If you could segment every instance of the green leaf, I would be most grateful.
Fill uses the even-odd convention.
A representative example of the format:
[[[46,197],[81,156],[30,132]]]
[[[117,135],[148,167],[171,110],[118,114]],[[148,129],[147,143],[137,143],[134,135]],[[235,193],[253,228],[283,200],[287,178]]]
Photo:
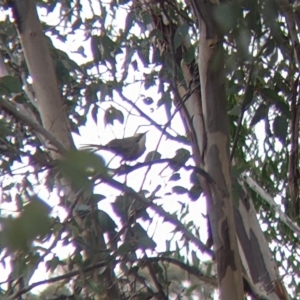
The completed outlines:
[[[125,57],[122,65],[122,70],[124,70],[124,73],[127,74],[132,59],[134,54],[135,54],[135,50],[132,48],[127,48],[125,53]]]
[[[291,114],[288,103],[282,100],[283,101],[276,101],[275,106],[278,111],[279,111],[279,113],[289,119],[290,119],[291,115]]]
[[[11,190],[15,185],[15,184],[13,181],[12,183],[5,185],[2,187],[2,191]],[[16,197],[20,197],[20,195],[18,194],[16,194]]]
[[[125,21],[124,35],[127,36],[127,35],[131,28],[136,18],[136,14],[132,11],[128,12],[130,13],[127,13]]]
[[[172,192],[177,194],[181,195],[185,194],[189,192],[188,189],[185,188],[181,186],[176,186],[172,187]]]
[[[24,204],[24,200],[20,194],[16,194],[15,199],[15,201],[17,208],[18,211],[23,211]]]
[[[262,120],[267,119],[268,113],[268,107],[264,104],[262,102],[258,108],[255,113],[250,123],[251,128],[252,127],[254,126]]]
[[[175,171],[178,171],[187,161],[190,157],[190,152],[187,150],[183,148],[176,150],[176,154],[175,155],[172,159],[172,163],[170,163],[170,168]]]
[[[100,90],[101,89],[101,85],[100,84],[96,84],[92,83],[92,84],[87,85],[85,92],[85,97],[89,104],[90,103],[94,103],[98,101],[98,97],[97,94]]]
[[[144,86],[145,90],[147,90],[151,87],[156,85],[156,82],[152,74],[145,74]]]
[[[219,27],[224,33],[228,32],[236,27],[239,17],[240,12],[239,14],[240,6],[234,3],[225,3],[216,6],[214,12],[215,18],[219,25]]]
[[[196,252],[195,252],[193,249],[191,253],[192,255],[192,260],[193,266],[198,267],[200,265],[200,261],[198,257]]]
[[[94,203],[97,203],[107,198],[107,197],[101,194],[94,194],[90,197],[92,197]]]
[[[147,24],[151,24],[152,22],[152,18],[150,12],[146,10],[143,10],[141,14],[143,23],[145,27]]]
[[[96,35],[92,35],[90,40],[91,42],[91,50],[93,57],[94,62],[97,63],[101,62],[102,58],[102,56],[101,52],[99,48],[100,42],[100,37]]]
[[[189,29],[189,25],[187,23],[183,23],[185,24],[180,25],[177,29],[174,36],[174,46],[176,50],[184,41],[188,33]]]
[[[135,217],[136,217],[136,219],[140,218],[144,220],[145,221],[150,219],[149,215],[146,210],[144,204],[141,203],[133,200],[131,196],[125,195],[119,195],[121,196],[117,196],[115,202],[111,204],[114,212],[122,221],[123,222],[127,222],[130,217],[130,210],[134,209],[137,213]]]
[[[7,95],[13,93],[21,93],[22,91],[22,87],[21,82],[17,78],[10,76],[4,76],[0,78],[0,94],[4,94]]]
[[[149,161],[159,160],[161,158],[161,154],[157,151],[150,151],[147,155],[145,159],[145,162],[151,162]]]
[[[115,62],[115,56],[120,53],[124,53],[123,52],[118,46],[108,35],[105,34],[100,37],[100,43],[99,47],[103,58],[104,59],[110,62]]]
[[[252,102],[254,93],[254,89],[253,85],[249,85],[245,92],[244,99],[243,107],[245,107],[245,108]]]
[[[24,95],[22,92],[21,94],[19,94],[14,97],[14,101],[17,103],[23,104],[24,103],[28,102],[28,100]]]
[[[125,242],[117,249],[116,254],[116,255],[120,255],[121,256],[126,255],[132,251],[133,249],[132,243],[130,242]]]
[[[153,104],[154,100],[153,102],[153,98],[149,97],[147,97],[143,99],[144,104],[149,105]]]
[[[176,173],[172,174],[172,175],[169,180],[170,181],[177,181],[181,179],[181,175],[179,173]]]
[[[256,9],[254,7],[250,7],[248,12],[245,13],[245,21],[246,25],[249,29],[254,31],[257,32],[260,30],[260,16]]]
[[[264,47],[265,51],[264,49],[264,56],[266,56],[266,57],[270,55],[276,51],[276,44],[274,39],[273,38],[269,38],[266,43]]]
[[[72,27],[73,32],[74,31],[79,28],[82,24],[82,22],[81,18],[77,18],[75,21],[74,23],[73,21]]]
[[[156,28],[152,30],[149,35],[149,38],[153,37],[157,38],[157,39],[162,41],[164,40],[163,33],[158,29]]]
[[[249,166],[247,164],[239,163],[241,164],[237,164],[233,166],[232,166],[231,170],[231,174],[233,178],[238,180],[239,179],[240,179],[241,174],[249,169]]]
[[[122,111],[119,110],[112,106],[111,106],[105,111],[104,120],[105,125],[109,124],[114,125],[114,121],[116,120],[120,122],[122,125],[124,122],[124,116],[122,112]]]
[[[207,263],[207,266],[205,274],[208,276],[211,276],[213,268],[213,264],[211,263]]]
[[[119,196],[117,196],[115,202],[111,204],[114,212],[122,221],[123,222],[125,222],[128,218],[128,211],[132,202],[132,200],[128,197],[121,195]]]
[[[96,124],[97,124],[98,118],[97,120],[99,108],[97,105],[93,105],[93,107],[91,111],[91,114],[93,119]]]
[[[48,215],[51,209],[45,202],[36,197],[30,199],[30,203],[25,206],[23,211],[19,217],[15,218],[11,218],[3,219],[3,237],[5,246],[11,250],[11,251],[22,250],[24,251],[28,249],[33,241],[38,237],[43,237],[50,232],[50,223]]]
[[[240,207],[239,206],[240,200],[241,195],[243,195],[245,194],[241,186],[236,179],[233,179],[232,182],[232,193],[233,203],[236,208]]]
[[[243,57],[248,57],[249,53],[249,44],[250,46],[252,36],[250,31],[247,28],[243,27],[239,27],[238,29],[238,33],[236,37],[236,41],[239,53],[239,55],[243,60]]]
[[[75,50],[75,53],[77,53],[81,55],[82,57],[86,58],[87,57],[85,53],[85,48],[83,46],[79,46],[76,52]]]
[[[109,232],[114,232],[115,228],[117,228],[117,226],[113,219],[104,211],[103,210],[99,210],[97,211],[99,226],[101,227],[101,231],[104,233]]]
[[[288,120],[284,117],[280,116],[276,116],[276,117],[273,123],[273,128],[274,134],[280,141],[284,146],[285,144],[285,143],[288,131]]]
[[[149,237],[142,237],[144,238],[139,238],[137,241],[137,243],[138,249],[142,249],[144,250],[149,249],[154,250],[156,248],[157,244]]]
[[[261,93],[264,99],[269,102],[283,102],[283,100],[281,96],[275,90],[268,88],[263,88],[261,91]]]
[[[8,127],[10,126],[3,120],[0,120],[0,136],[5,138],[6,137],[12,133],[12,129]]]
[[[168,116],[171,116],[172,101],[172,99],[169,92],[165,93],[164,92],[161,98],[157,103],[157,107],[159,108],[161,106],[165,106],[165,109]]]
[[[104,162],[103,158],[88,151],[71,151],[65,155],[64,159],[58,162],[58,167],[61,172],[69,179],[74,186],[80,189],[84,189],[90,191],[93,185],[93,180],[89,178],[92,175],[103,176],[107,176],[107,169]]]
[[[138,70],[138,64],[136,59],[134,59],[131,63],[132,66],[135,72],[136,71]]]
[[[192,45],[191,45],[186,52],[184,56],[184,60],[186,64],[191,64],[195,58],[195,47]]]
[[[55,69],[57,78],[60,83],[63,84],[69,83],[71,82],[71,78],[69,70],[66,67],[62,60],[57,60],[59,61],[56,61]]]
[[[198,174],[194,171],[190,174],[190,181],[191,183],[196,185],[200,185],[200,182]]]
[[[239,104],[237,105],[235,105],[232,109],[228,111],[228,115],[237,116],[239,116],[241,112],[241,105]]]
[[[157,246],[153,239],[149,237],[147,232],[138,222],[132,229],[132,231],[134,235],[137,240],[137,248],[140,249],[147,250],[145,249],[150,249],[154,250],[156,247]]]
[[[57,256],[54,256],[52,259],[45,262],[46,267],[46,271],[50,271],[49,270],[52,272],[60,265],[62,265],[62,263]]]
[[[185,290],[185,294],[187,295],[191,295],[195,294],[195,290],[196,292],[198,288],[199,290],[200,283],[196,283],[198,284],[193,284],[186,288]]]
[[[189,198],[193,201],[194,201],[198,200],[201,195],[202,191],[203,191],[201,186],[198,183],[197,185],[193,185],[189,191],[188,196],[189,194]]]

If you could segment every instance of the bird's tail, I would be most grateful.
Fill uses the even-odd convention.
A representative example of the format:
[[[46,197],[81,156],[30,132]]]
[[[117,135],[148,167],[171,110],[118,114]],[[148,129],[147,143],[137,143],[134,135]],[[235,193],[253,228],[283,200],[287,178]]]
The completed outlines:
[[[86,150],[94,152],[99,150],[102,149],[106,148],[101,145],[95,144],[83,144],[85,145],[81,145],[80,150]]]

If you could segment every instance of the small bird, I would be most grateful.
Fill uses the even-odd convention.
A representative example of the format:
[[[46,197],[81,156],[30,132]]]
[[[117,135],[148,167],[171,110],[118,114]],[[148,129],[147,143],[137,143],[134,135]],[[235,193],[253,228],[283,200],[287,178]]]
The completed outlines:
[[[130,137],[125,138],[121,139],[114,139],[109,142],[105,145],[89,144],[85,145],[85,149],[91,149],[95,151],[103,149],[106,150],[110,151],[120,156],[124,160],[129,161],[133,161],[137,159],[144,154],[144,153],[146,149],[146,132],[142,133],[138,133]]]

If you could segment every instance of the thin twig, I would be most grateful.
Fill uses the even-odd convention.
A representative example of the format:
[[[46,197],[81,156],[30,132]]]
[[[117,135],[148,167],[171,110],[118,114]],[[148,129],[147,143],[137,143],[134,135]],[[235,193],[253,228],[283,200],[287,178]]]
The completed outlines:
[[[241,105],[241,112],[239,116],[237,127],[234,138],[230,156],[230,161],[232,162],[235,152],[240,134],[241,126],[242,128],[242,123],[246,109],[246,106],[247,96],[249,92],[251,85],[253,71],[255,64],[256,61],[260,56],[267,45],[268,39],[258,52],[256,56],[253,59],[251,63],[247,81]],[[253,46],[253,50],[254,52],[254,48]]]
[[[124,175],[149,165],[151,166],[157,164],[164,164],[175,165],[182,168],[187,171],[193,171],[202,176],[209,182],[207,183],[214,183],[214,181],[210,175],[202,168],[194,166],[188,165],[186,165],[180,162],[173,159],[169,159],[168,158],[164,159],[161,159],[149,161],[141,163],[138,163],[134,165],[122,165],[119,169],[114,172],[115,175]]]
[[[250,91],[251,86],[250,83],[251,83],[253,70],[254,65],[252,62],[250,69],[243,97],[241,106],[241,110],[238,121],[237,127],[234,138],[233,143],[233,144],[230,156],[230,161],[232,162],[235,152],[240,133],[241,127],[242,127],[242,123],[246,109],[246,105],[247,97]]]
[[[213,257],[213,251],[207,247],[203,242],[196,237],[178,220],[176,216],[167,212],[160,206],[156,204],[134,191],[133,189],[118,181],[112,178],[106,177],[105,178],[101,178],[102,182],[106,183],[118,190],[132,196],[136,200],[148,206],[156,212],[160,216],[164,218],[164,220],[170,223],[175,226],[175,228],[182,232],[186,239],[192,242],[197,246],[199,250]]]
[[[56,235],[55,239],[42,256],[40,257],[39,262],[39,263],[43,261],[44,259],[51,251],[56,245],[57,243],[60,239],[61,235],[66,227],[68,221],[71,217],[73,213],[73,211],[78,202],[80,198],[79,196],[82,191],[83,190],[81,190],[77,192],[75,196],[76,198],[75,200],[70,207],[69,210],[67,217],[65,219],[66,221],[62,223],[62,226],[59,231]]]
[[[154,270],[152,265],[148,259],[148,257],[146,253],[144,253],[145,257],[144,257],[146,264],[147,267],[149,272],[149,275],[153,282],[155,286],[158,291],[159,297],[159,299],[166,300],[168,300],[168,298],[165,293],[162,285],[159,281],[156,276],[156,272]]]
[[[186,145],[189,145],[190,143],[181,139],[180,140],[176,137],[175,137],[166,131],[165,132],[163,126],[159,124],[156,122],[145,113],[134,103],[123,95],[121,92],[117,91],[122,100],[131,105],[142,117],[148,121],[157,129],[165,134],[168,139],[176,141],[182,143]]]
[[[106,259],[108,260],[106,260],[102,262],[96,263],[87,267],[83,268],[79,270],[73,271],[66,274],[54,277],[44,280],[36,282],[20,290],[14,294],[7,298],[11,300],[16,299],[23,294],[27,293],[28,292],[34,288],[41,285],[46,284],[52,283],[66,279],[67,279],[80,274],[95,270],[95,269],[103,267],[108,265],[112,260]],[[119,261],[115,261],[116,264]]]

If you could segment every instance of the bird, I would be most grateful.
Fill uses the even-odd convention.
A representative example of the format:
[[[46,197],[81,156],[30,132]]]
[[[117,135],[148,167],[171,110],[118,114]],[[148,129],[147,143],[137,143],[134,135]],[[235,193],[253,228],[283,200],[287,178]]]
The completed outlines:
[[[84,145],[84,149],[96,151],[101,149],[110,151],[114,153],[122,158],[122,160],[129,161],[133,161],[137,159],[145,153],[146,147],[146,132],[142,133],[138,133],[132,136],[121,139],[114,139],[109,142],[105,145],[89,144]]]

